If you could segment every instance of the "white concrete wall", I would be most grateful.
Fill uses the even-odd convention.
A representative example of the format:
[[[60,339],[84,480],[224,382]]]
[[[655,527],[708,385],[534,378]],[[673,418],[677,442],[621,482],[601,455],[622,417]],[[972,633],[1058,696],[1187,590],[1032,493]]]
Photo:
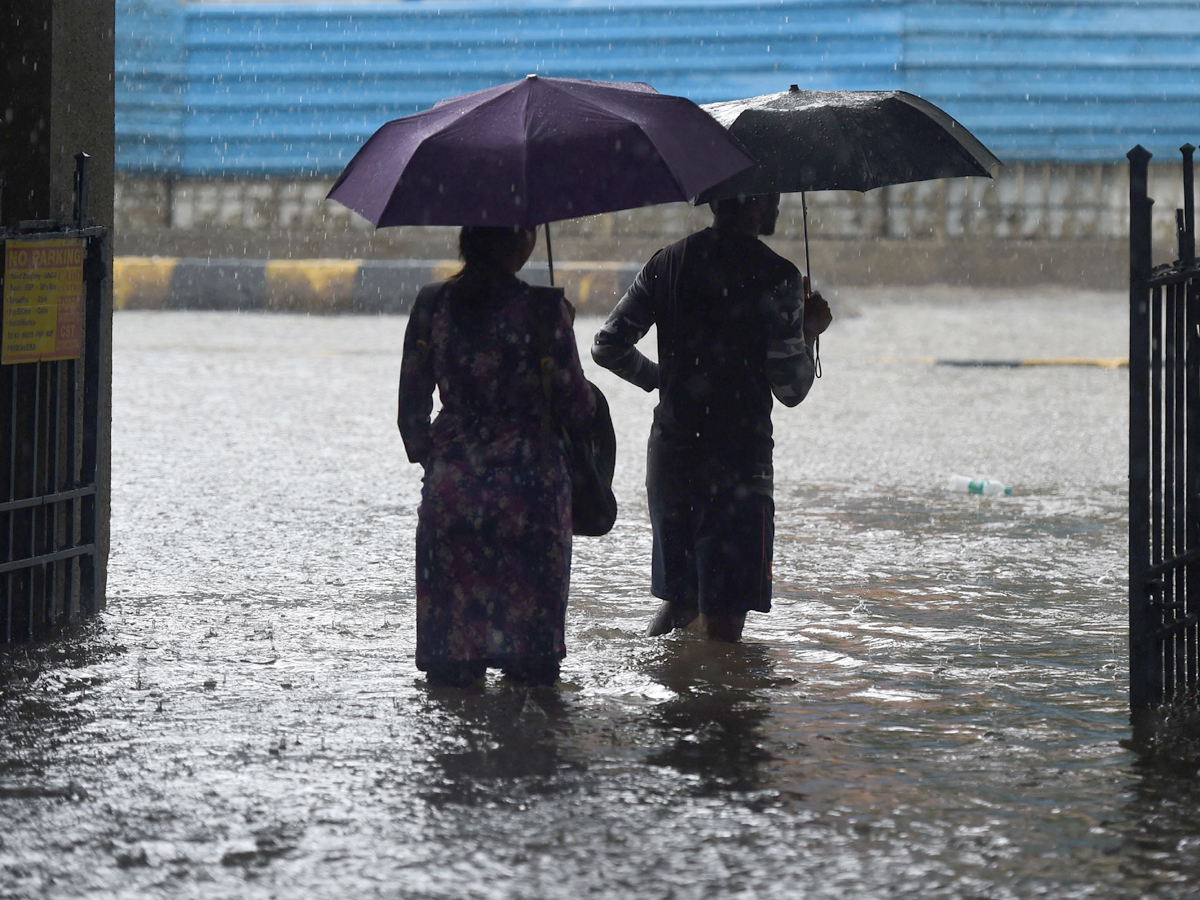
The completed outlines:
[[[994,180],[971,178],[898,185],[866,193],[829,192],[808,195],[810,237],[816,240],[882,238],[947,241],[1010,240],[1088,241],[1125,238],[1128,225],[1128,167],[1108,164],[1020,164],[1001,168]],[[372,232],[372,225],[338,204],[323,200],[332,181],[276,179],[184,179],[176,181],[124,176],[116,184],[116,227],[120,233],[143,230],[204,231],[231,229],[254,231]],[[707,210],[671,205],[591,217],[561,224],[562,235],[677,237],[708,222]],[[1151,166],[1151,193],[1155,200],[1155,246],[1175,242],[1174,209],[1182,204],[1181,168],[1177,163]],[[780,237],[801,238],[803,229],[800,195],[784,195],[779,228]]]

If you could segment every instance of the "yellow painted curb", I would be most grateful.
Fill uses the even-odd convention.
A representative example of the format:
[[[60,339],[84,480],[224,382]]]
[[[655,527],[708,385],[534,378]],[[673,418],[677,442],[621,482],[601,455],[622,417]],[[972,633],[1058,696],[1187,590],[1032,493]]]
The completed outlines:
[[[1128,367],[1128,357],[1069,357],[1047,358],[985,359],[947,359],[931,357],[889,357],[875,357],[870,361],[888,363],[912,363],[966,368],[975,367],[1013,368],[1032,367],[1094,367],[1113,370]]]
[[[451,278],[461,270],[463,265],[461,261],[455,260],[440,260],[432,262],[432,281],[439,281]]]
[[[1122,357],[1100,358],[1068,357],[1057,358],[1027,359],[1021,360],[1021,366],[1072,366],[1095,367],[1109,369],[1128,368],[1128,358]]]
[[[115,309],[140,308],[161,308],[170,288],[171,277],[178,259],[171,257],[147,257],[119,256],[113,258],[113,300]]]
[[[452,277],[463,268],[459,260],[372,260],[319,258],[297,259],[232,259],[117,256],[114,260],[114,301],[116,309],[253,309],[323,314],[374,311],[404,312],[422,284]],[[560,261],[555,268],[556,281],[581,313],[607,314],[631,279],[631,264],[609,261]],[[533,284],[547,284],[544,259],[526,268],[521,275]]]
[[[556,286],[564,288],[568,300],[578,309],[586,309],[593,297],[607,301],[604,313],[619,299],[619,279],[623,270],[627,269],[627,264],[607,261],[557,261],[554,266]],[[463,268],[460,260],[437,260],[432,262],[432,278],[436,281],[451,278]],[[533,262],[520,274],[525,278],[529,268],[539,268],[545,273],[545,261],[541,263]]]
[[[265,291],[273,306],[284,306],[291,308],[323,309],[335,305],[337,300],[349,296],[354,289],[356,277],[361,261],[357,259],[346,260],[334,259],[304,259],[300,260],[268,260],[265,267]]]

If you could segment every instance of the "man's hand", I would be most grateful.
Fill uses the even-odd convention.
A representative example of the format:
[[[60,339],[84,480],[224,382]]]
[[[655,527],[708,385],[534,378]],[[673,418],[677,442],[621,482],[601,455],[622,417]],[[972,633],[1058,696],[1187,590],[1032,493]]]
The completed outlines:
[[[833,320],[832,312],[827,302],[819,292],[814,291],[805,299],[803,329],[805,341],[811,345],[819,335],[827,329]]]

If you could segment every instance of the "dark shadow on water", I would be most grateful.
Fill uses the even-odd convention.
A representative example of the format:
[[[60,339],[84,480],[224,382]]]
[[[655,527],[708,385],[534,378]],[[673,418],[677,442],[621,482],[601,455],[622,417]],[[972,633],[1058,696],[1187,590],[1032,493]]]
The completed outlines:
[[[1121,856],[1126,873],[1144,884],[1157,897],[1194,897],[1200,880],[1200,755],[1200,709],[1194,699],[1164,714],[1150,714],[1137,719],[1132,741],[1122,743],[1137,754],[1132,767],[1134,781],[1124,808],[1124,817],[1117,826],[1122,838]]]
[[[1133,768],[1137,779],[1125,808],[1125,820],[1121,826],[1123,867],[1128,874],[1154,888],[1155,897],[1193,897],[1200,882],[1200,821],[1196,814],[1200,807],[1200,774],[1195,760],[1185,764],[1181,760],[1140,759]]]
[[[75,788],[56,783],[55,752],[75,733],[93,721],[94,713],[84,711],[82,702],[102,680],[85,668],[124,652],[124,647],[113,643],[100,622],[95,620],[68,629],[42,642],[13,644],[0,648],[0,797],[69,796]]]
[[[433,805],[458,804],[472,805],[488,802],[518,804],[523,797],[557,792],[565,787],[563,776],[579,766],[566,758],[561,748],[563,735],[570,729],[569,708],[557,690],[514,688],[500,684],[481,689],[428,689],[430,723],[425,735],[432,742],[429,777],[421,796]]]
[[[664,652],[648,674],[676,695],[656,707],[650,716],[651,724],[661,732],[665,745],[646,759],[651,765],[667,767],[698,779],[697,792],[706,795],[732,791],[755,791],[764,785],[763,765],[774,758],[765,747],[764,725],[771,712],[766,691],[777,683],[773,660],[765,646],[752,643],[716,644],[689,634],[667,640]]]

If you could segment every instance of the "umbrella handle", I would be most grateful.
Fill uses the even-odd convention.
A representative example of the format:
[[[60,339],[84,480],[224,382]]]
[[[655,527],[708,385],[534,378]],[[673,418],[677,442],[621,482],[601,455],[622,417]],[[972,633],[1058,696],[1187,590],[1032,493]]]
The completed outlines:
[[[801,191],[802,208],[803,230],[805,250],[805,272],[806,276],[811,275],[811,264],[809,254],[809,244],[807,214],[806,193]],[[807,277],[806,279],[806,297],[807,295]]]
[[[819,335],[814,338],[813,348],[815,359],[815,377],[819,379],[822,375],[822,371],[819,350]],[[802,277],[802,292],[805,305],[811,295],[810,278],[806,275]]]
[[[806,272],[802,280],[804,298],[806,302],[811,292],[811,285],[810,281],[811,267],[809,252],[809,246],[806,197],[805,192],[801,191],[802,206]],[[815,371],[815,377],[819,379],[822,375],[822,370],[819,349],[819,335],[814,339]]]
[[[547,252],[549,271],[549,277],[550,285],[555,286],[551,238],[550,232],[549,222],[546,222],[544,226],[545,230],[545,235],[547,247]]]

